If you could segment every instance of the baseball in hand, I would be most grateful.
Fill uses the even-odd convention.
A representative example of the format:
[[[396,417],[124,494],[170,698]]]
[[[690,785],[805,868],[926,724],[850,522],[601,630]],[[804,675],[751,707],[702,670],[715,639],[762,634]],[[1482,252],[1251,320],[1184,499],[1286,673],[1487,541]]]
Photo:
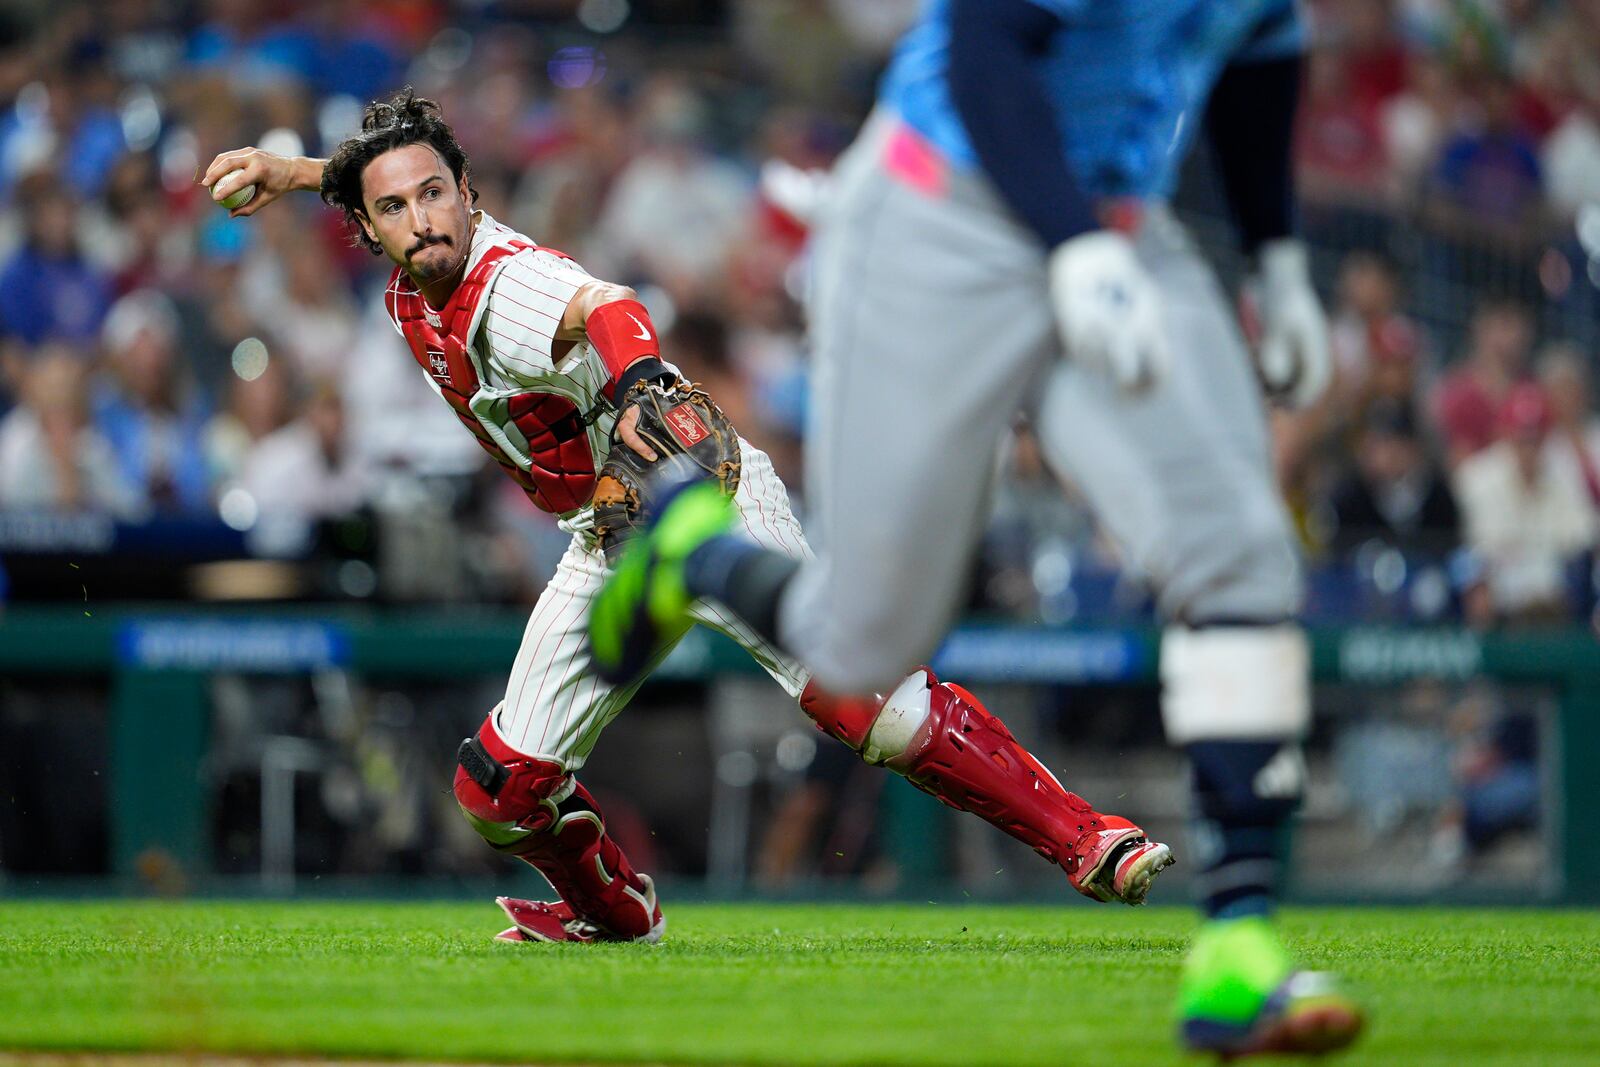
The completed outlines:
[[[232,210],[239,208],[250,202],[254,196],[257,186],[253,182],[234,191],[226,197],[217,200],[218,204],[225,209]],[[227,175],[217,184],[222,184],[230,175],[239,172],[234,171]]]

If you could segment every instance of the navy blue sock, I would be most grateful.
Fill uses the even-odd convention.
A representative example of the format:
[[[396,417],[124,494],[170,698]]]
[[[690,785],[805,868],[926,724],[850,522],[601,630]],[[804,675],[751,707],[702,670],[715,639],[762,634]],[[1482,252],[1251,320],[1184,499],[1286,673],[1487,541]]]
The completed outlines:
[[[1228,918],[1269,913],[1273,907],[1287,849],[1289,825],[1303,790],[1303,762],[1298,745],[1291,741],[1203,741],[1187,745],[1193,772],[1192,786],[1197,810],[1196,843],[1200,869],[1197,883],[1204,910],[1209,918]]]
[[[738,537],[723,535],[709,540],[692,551],[684,563],[684,581],[689,592],[695,596],[714,599],[725,605],[771,643],[781,644],[777,632],[777,613],[783,591],[800,566],[797,561]]]

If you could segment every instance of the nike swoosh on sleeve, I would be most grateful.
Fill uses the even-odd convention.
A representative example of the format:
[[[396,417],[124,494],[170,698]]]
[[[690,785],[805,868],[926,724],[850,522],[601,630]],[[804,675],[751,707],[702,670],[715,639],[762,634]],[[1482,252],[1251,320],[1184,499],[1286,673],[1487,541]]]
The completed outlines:
[[[638,339],[647,341],[651,339],[651,334],[649,330],[643,323],[630,313],[627,313],[629,318],[638,326],[641,332],[633,336]]]

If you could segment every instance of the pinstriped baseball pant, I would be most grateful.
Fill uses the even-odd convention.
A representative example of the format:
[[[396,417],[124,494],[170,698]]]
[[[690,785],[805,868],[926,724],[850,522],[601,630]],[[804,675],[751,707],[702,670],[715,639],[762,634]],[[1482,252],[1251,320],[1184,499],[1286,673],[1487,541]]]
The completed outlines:
[[[532,612],[509,679],[504,700],[491,719],[505,742],[524,754],[557,761],[573,772],[582,767],[604,727],[616,718],[636,692],[639,683],[623,688],[609,686],[590,671],[586,631],[591,604],[605,577],[605,561],[598,549],[589,548],[582,536],[576,535]],[[735,498],[742,532],[763,547],[801,560],[812,556],[799,524],[791,512],[787,492],[766,454],[741,439],[742,472]],[[789,694],[797,698],[807,679],[805,670],[764,641],[734,615],[718,605],[703,601],[690,612],[697,622],[724,633],[745,648]],[[678,643],[674,639],[661,654],[661,659]]]

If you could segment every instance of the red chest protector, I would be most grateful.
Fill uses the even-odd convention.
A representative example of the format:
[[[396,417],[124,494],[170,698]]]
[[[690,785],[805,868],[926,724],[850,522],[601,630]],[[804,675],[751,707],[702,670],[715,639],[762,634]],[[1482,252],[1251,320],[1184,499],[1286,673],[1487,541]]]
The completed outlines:
[[[397,322],[415,360],[437,385],[447,403],[484,448],[541,509],[561,515],[588,504],[596,483],[595,463],[583,415],[572,401],[555,394],[531,391],[511,396],[504,405],[505,419],[526,439],[529,464],[526,468],[505,450],[473,409],[472,400],[483,387],[468,351],[476,312],[498,265],[509,257],[536,246],[521,239],[508,239],[490,248],[457,287],[444,308],[432,312],[406,273],[397,267],[384,298],[391,316]]]

